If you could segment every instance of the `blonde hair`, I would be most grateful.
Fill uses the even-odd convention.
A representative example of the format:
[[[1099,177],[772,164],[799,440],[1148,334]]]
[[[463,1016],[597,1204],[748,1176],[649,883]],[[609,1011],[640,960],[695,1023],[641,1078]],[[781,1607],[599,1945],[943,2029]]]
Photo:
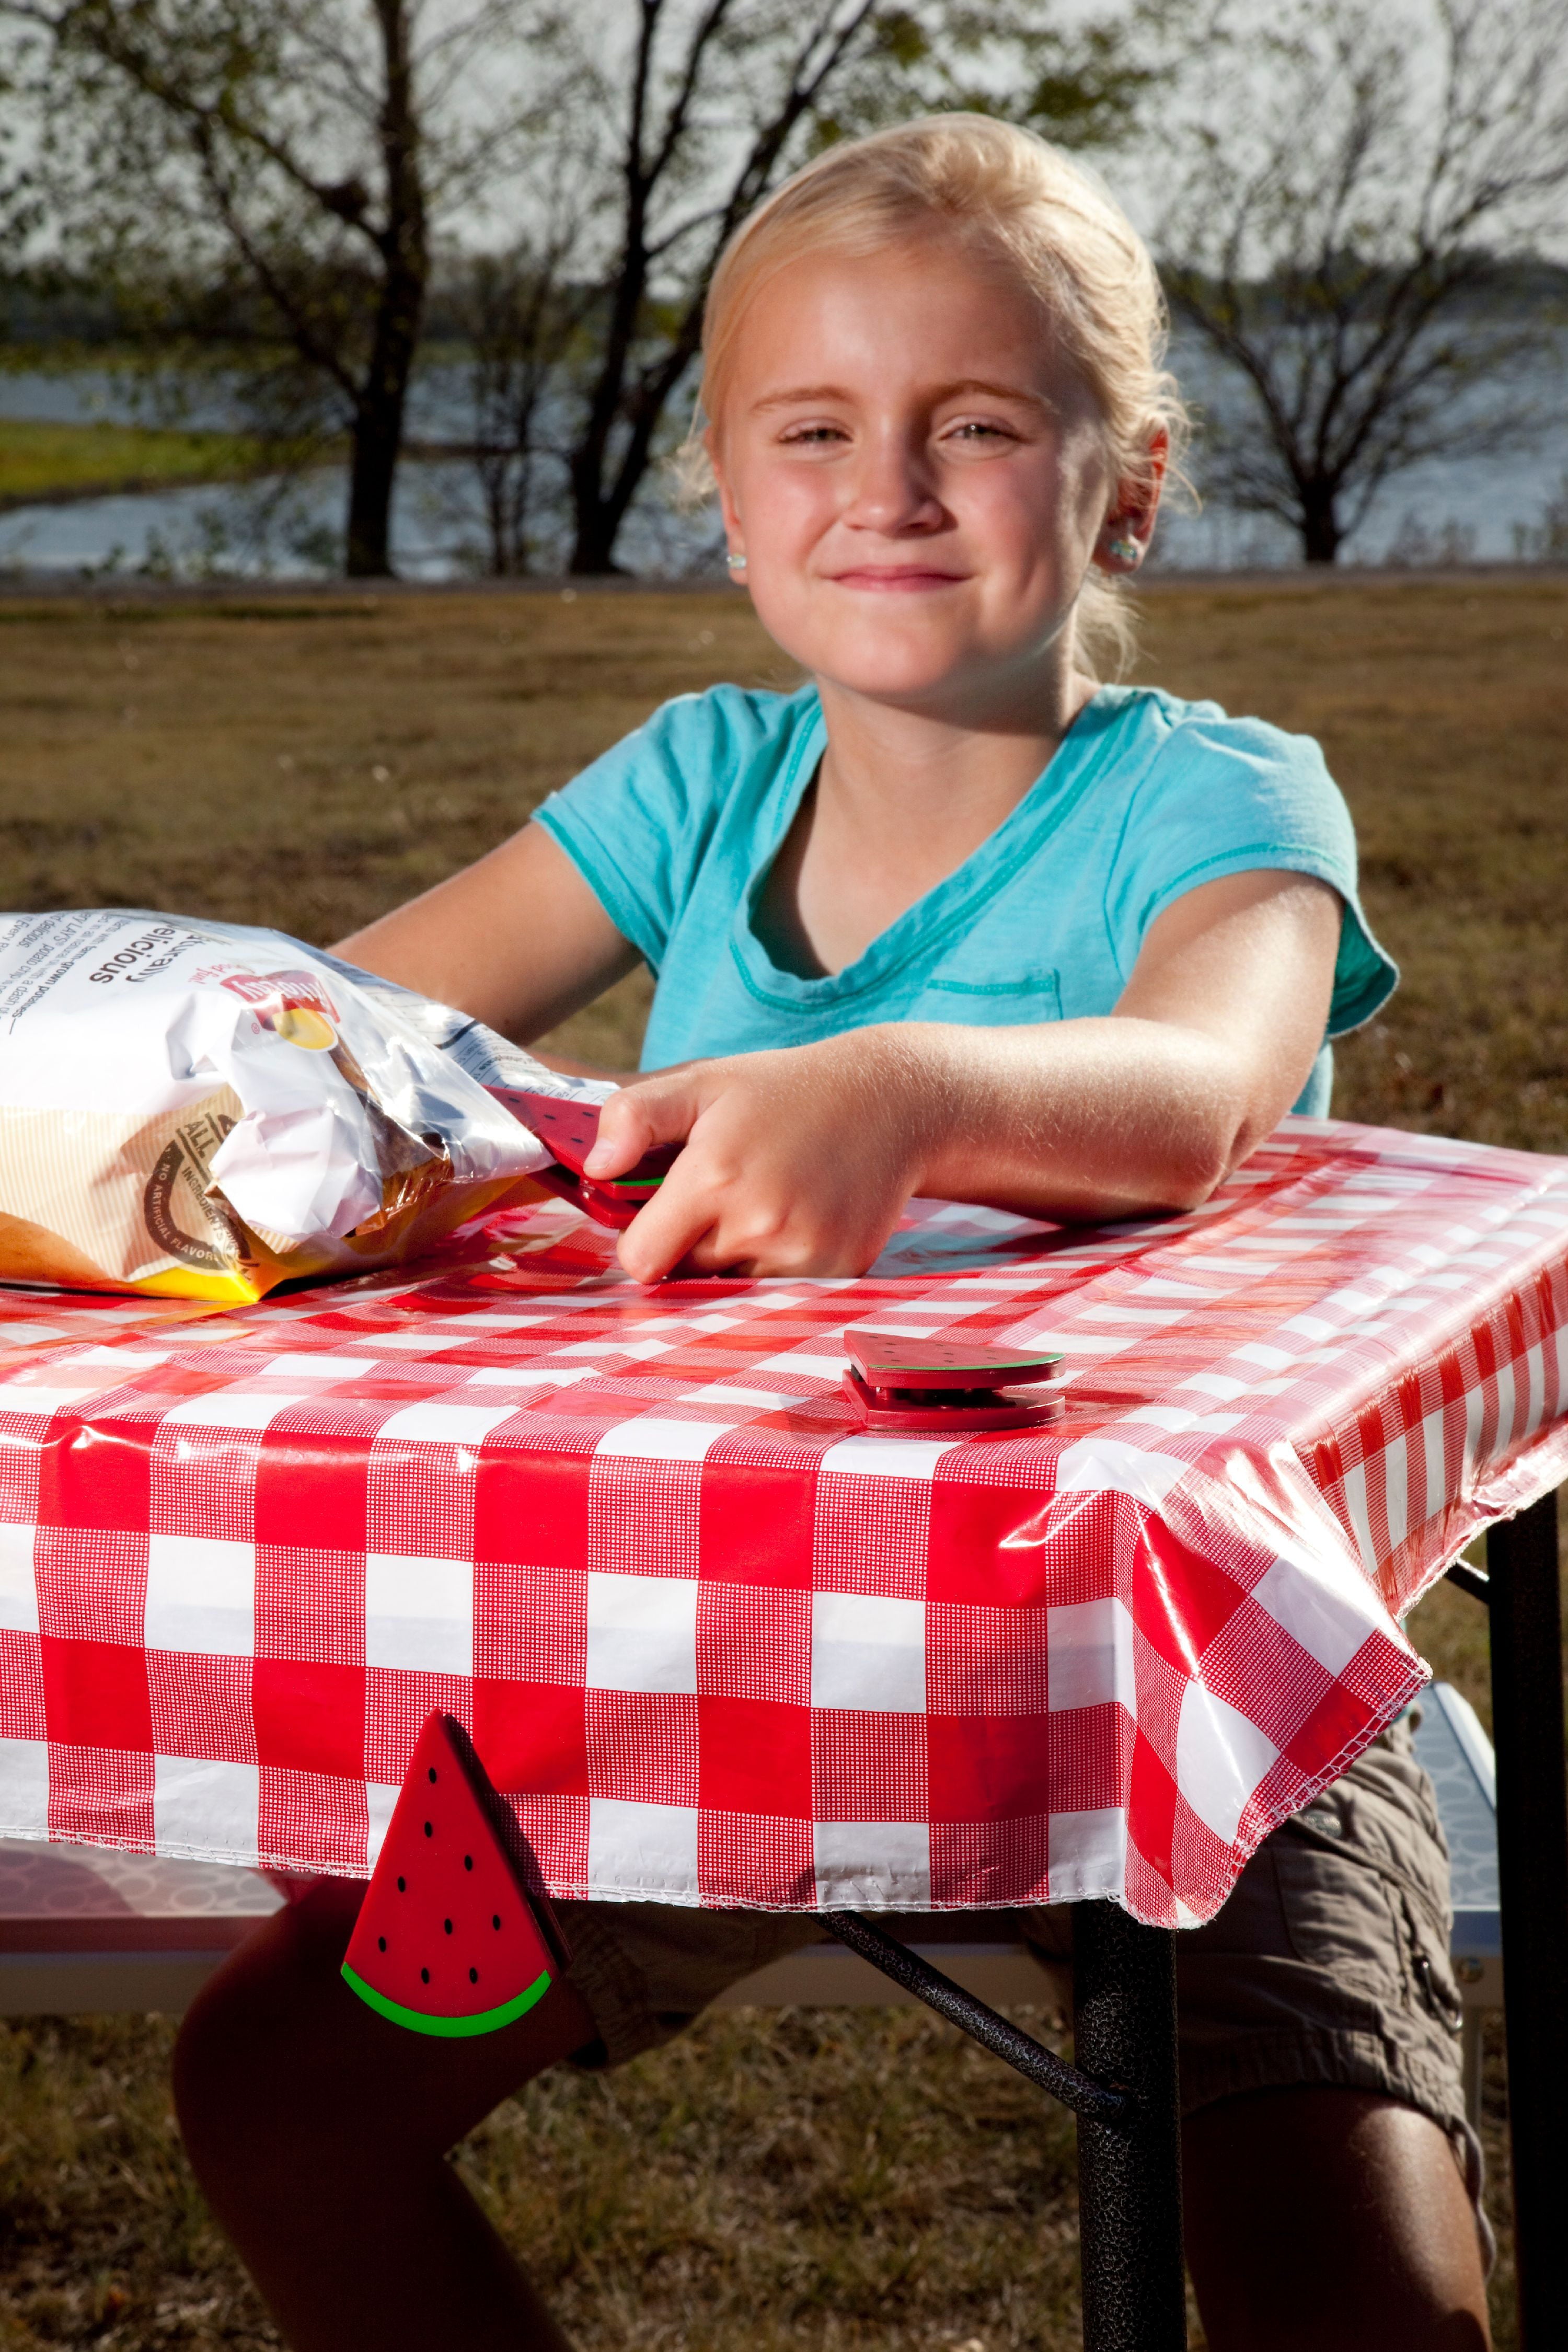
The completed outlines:
[[[1174,460],[1188,439],[1188,420],[1174,381],[1163,367],[1168,318],[1152,259],[1135,229],[1096,176],[1036,134],[980,114],[933,115],[831,148],[788,180],[742,224],[719,257],[705,306],[701,402],[682,455],[681,472],[693,493],[706,492],[713,481],[701,440],[704,421],[719,424],[745,315],[764,286],[790,263],[817,251],[865,255],[935,226],[1005,259],[1037,297],[1095,401],[1116,478],[1145,483],[1152,479],[1151,441],[1163,432]],[[1091,570],[1078,601],[1078,629],[1086,659],[1120,676],[1136,651],[1127,590]]]

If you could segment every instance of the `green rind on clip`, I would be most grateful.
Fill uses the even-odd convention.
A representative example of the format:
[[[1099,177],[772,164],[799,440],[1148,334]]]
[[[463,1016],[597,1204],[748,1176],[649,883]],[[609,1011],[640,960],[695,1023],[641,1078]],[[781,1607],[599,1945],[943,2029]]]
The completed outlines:
[[[438,2017],[406,2007],[374,1990],[345,1960],[341,1972],[352,1990],[368,2005],[395,2024],[413,2032],[441,2038],[472,2038],[500,2030],[531,2010],[549,1990],[552,1980],[547,1970],[510,2001],[468,2017]]]

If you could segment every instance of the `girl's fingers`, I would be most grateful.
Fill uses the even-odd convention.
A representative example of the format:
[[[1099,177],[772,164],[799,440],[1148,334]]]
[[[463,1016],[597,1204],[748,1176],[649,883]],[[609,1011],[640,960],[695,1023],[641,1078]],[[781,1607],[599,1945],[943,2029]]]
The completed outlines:
[[[637,1280],[653,1283],[677,1271],[761,1276],[859,1274],[876,1256],[901,1205],[895,1202],[880,1219],[825,1205],[802,1186],[793,1200],[779,1198],[771,1215],[731,1186],[714,1186],[698,1168],[679,1165],[622,1236],[618,1253],[624,1268]]]
[[[713,1227],[713,1202],[705,1187],[681,1180],[678,1167],[621,1235],[617,1254],[624,1267],[634,1280],[648,1284],[665,1278],[702,1243]],[[706,1261],[699,1270],[710,1270]]]
[[[684,1143],[702,1105],[703,1094],[692,1068],[640,1080],[611,1096],[601,1109],[597,1139],[584,1163],[585,1173],[595,1179],[608,1179],[630,1170],[648,1150],[661,1144]]]

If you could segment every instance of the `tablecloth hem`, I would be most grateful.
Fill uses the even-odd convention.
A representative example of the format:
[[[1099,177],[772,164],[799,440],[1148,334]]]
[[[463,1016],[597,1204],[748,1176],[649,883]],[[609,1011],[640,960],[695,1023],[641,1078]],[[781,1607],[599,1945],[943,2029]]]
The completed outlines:
[[[1485,1480],[1476,1491],[1473,1506],[1484,1527],[1517,1516],[1568,1479],[1568,1424],[1561,1424]]]
[[[1492,1527],[1519,1516],[1568,1481],[1568,1423],[1561,1424],[1525,1448],[1455,1503],[1450,1534],[1436,1559],[1424,1567],[1417,1583],[1400,1605],[1397,1621],[1402,1626],[1408,1614],[1461,1558],[1469,1546]]]

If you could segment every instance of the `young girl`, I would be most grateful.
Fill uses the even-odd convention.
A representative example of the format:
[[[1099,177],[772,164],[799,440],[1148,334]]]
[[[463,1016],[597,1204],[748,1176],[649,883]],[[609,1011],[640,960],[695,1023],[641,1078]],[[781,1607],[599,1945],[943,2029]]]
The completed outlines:
[[[628,1272],[857,1273],[870,1264],[911,1194],[984,1202],[1045,1218],[1095,1219],[1197,1204],[1289,1108],[1327,1108],[1330,1036],[1369,1016],[1394,980],[1359,911],[1350,819],[1312,742],[1158,692],[1096,682],[1125,635],[1118,589],[1144,558],[1182,412],[1160,364],[1161,299],[1147,252],[1097,183],[1026,133],[960,114],[836,148],[791,181],[738,234],[715,275],[706,321],[703,397],[732,572],[808,683],[791,695],[724,688],[669,703],[482,862],[344,944],[343,953],[529,1041],[646,958],[658,977],[644,1067],[606,1106],[592,1173],[616,1174],[658,1142],[685,1144],[672,1174],[621,1241]],[[1215,1923],[1179,1939],[1190,2255],[1211,2346],[1484,2346],[1485,2303],[1447,1966],[1446,1866],[1428,1789],[1393,1737],[1267,1843]],[[187,2018],[175,2072],[182,2126],[197,2171],[297,2352],[559,2346],[561,2336],[443,2158],[495,2103],[553,2063],[611,2064],[676,2032],[723,1987],[816,1932],[809,1916],[700,1913],[646,1905],[564,1905],[572,1972],[526,2020],[472,2043],[413,2038],[363,2008],[337,1976],[360,1887],[326,1881],[236,1955]],[[1039,1913],[1032,1930],[1059,1949],[1061,1920]]]

